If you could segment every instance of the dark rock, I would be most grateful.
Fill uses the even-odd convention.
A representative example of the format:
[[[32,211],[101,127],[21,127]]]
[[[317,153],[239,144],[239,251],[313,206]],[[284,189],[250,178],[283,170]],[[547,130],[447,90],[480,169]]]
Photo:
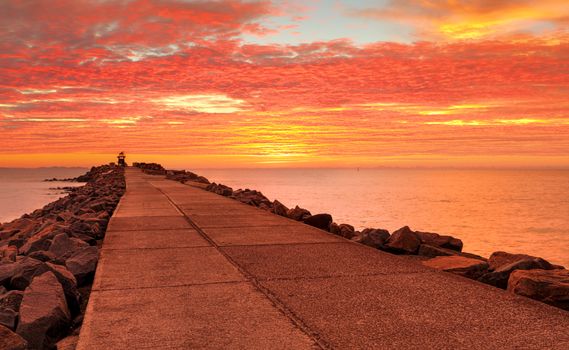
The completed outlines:
[[[459,252],[461,252],[463,247],[463,242],[459,239],[446,235],[440,235],[436,233],[415,231],[417,235],[421,242],[421,243],[442,248],[449,249]]]
[[[56,258],[55,254],[52,253],[48,251],[34,251],[27,256],[43,262],[52,261],[54,261]]]
[[[18,313],[10,308],[0,307],[0,325],[2,325],[12,330],[15,330],[17,322],[18,317]]]
[[[515,270],[529,270],[536,269],[551,270],[554,268],[548,262],[540,258],[522,258],[521,260],[517,260],[505,265],[499,265],[496,269],[481,276],[478,280],[483,283],[489,284],[499,288],[506,289],[510,275]]]
[[[355,231],[354,227],[348,224],[342,224],[338,225],[334,223],[332,223],[329,228],[331,233],[348,239],[352,239],[355,235]]]
[[[287,217],[287,214],[289,209],[283,204],[277,200],[274,200],[271,211],[275,214],[280,216]]]
[[[96,268],[98,260],[98,251],[97,247],[92,246],[88,246],[78,250],[66,260],[65,264],[68,270],[73,274],[77,281],[77,285],[81,286],[91,281],[94,275]]]
[[[33,349],[51,348],[57,340],[61,338],[65,333],[71,318],[65,299],[64,291],[53,272],[45,272],[44,274],[35,277],[29,287],[25,290],[23,300],[20,309],[20,321],[17,328],[17,333],[27,340],[29,347]]]
[[[220,184],[212,183],[206,187],[206,190],[223,196],[228,196],[226,197],[232,196],[233,192],[233,188]]]
[[[28,257],[24,257],[13,263],[17,265],[15,269],[14,273],[10,281],[10,288],[18,290],[24,290],[30,283],[35,273],[44,263],[38,260]]]
[[[416,233],[411,230],[408,226],[405,226],[396,231],[390,236],[385,245],[385,248],[391,252],[407,254],[416,254],[418,250],[421,243],[419,238]]]
[[[365,228],[360,234],[357,238],[356,241],[362,244],[378,249],[383,249],[386,242],[390,236],[389,231],[382,229]]]
[[[493,253],[488,260],[490,270],[496,270],[505,265],[507,265],[523,260],[533,259],[537,259],[537,257],[524,254],[514,254],[502,251],[498,251]],[[544,260],[548,264],[552,267],[547,269],[553,269],[553,266]]]
[[[42,230],[35,234],[19,249],[21,254],[27,255],[34,251],[43,250],[48,250],[50,244],[50,240],[57,235],[62,232],[67,228],[59,224],[52,223],[43,228]]]
[[[488,263],[477,259],[468,258],[460,256],[440,256],[421,262],[426,266],[464,276],[469,278],[476,279],[487,271],[488,267]]]
[[[297,205],[296,207],[288,210],[287,215],[290,218],[297,221],[303,221],[307,218],[311,216],[311,212],[306,209],[302,208]]]
[[[54,237],[49,248],[49,252],[53,253],[57,258],[58,260],[62,262],[76,251],[80,249],[89,245],[83,241],[77,238],[70,238],[66,233],[61,233]]]
[[[15,333],[6,327],[0,325],[0,349],[5,350],[24,350],[28,349],[28,345],[26,341],[19,335]]]
[[[421,256],[431,257],[442,256],[449,256],[458,255],[458,252],[452,250],[426,244],[421,244],[420,246],[417,254]]]
[[[5,308],[13,310],[16,312],[19,310],[23,296],[24,292],[16,290],[12,290],[0,296],[0,306],[1,308]]]
[[[76,314],[79,310],[80,304],[80,293],[78,292],[76,280],[74,276],[65,266],[54,264],[48,262],[36,271],[35,275],[40,275],[47,271],[52,272],[56,277],[63,289],[68,307],[72,315]]]
[[[305,224],[327,231],[329,231],[330,225],[331,224],[333,220],[331,215],[327,214],[316,214],[305,219],[304,222]]]
[[[507,290],[516,294],[528,297],[560,308],[569,311],[569,271],[560,269],[548,270],[542,270],[537,269],[533,270],[517,270],[512,272],[509,278]]]
[[[18,253],[18,247],[14,246],[9,245],[9,246],[0,247],[0,257],[3,262],[14,262]]]

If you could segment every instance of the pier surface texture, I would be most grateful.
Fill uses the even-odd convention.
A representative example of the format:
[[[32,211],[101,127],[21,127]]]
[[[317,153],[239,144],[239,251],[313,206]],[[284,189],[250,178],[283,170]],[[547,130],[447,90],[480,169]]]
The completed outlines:
[[[427,268],[410,258],[393,255],[351,242],[295,221],[275,215],[199,188],[144,174],[137,169],[126,168],[127,190],[109,224],[78,344],[78,350],[105,349],[187,349],[200,348],[223,349],[317,349],[322,348],[357,349],[569,349],[569,313],[465,278]]]

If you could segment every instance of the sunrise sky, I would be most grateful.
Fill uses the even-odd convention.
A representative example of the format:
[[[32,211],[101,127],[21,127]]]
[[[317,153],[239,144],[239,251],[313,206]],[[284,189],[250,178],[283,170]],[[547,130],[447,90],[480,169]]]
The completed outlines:
[[[399,0],[291,1],[88,0],[0,0],[0,166],[86,166],[113,161],[118,151],[126,151],[129,161],[157,161],[171,167],[448,167],[569,167],[569,7],[566,0]]]

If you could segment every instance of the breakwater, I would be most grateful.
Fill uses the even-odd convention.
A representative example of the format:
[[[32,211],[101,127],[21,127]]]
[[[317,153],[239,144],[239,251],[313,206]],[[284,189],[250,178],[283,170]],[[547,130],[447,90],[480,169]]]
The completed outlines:
[[[110,164],[93,168],[75,181],[87,182],[85,186],[68,189],[68,195],[18,219],[0,225],[0,336],[4,349],[52,349],[59,340],[59,348],[75,341],[80,328],[98,260],[98,252],[109,220],[125,189],[124,169]]]
[[[148,174],[164,175],[169,179],[184,183],[191,182],[203,184],[205,190],[227,197],[290,219],[302,222],[333,234],[380,250],[399,255],[417,256],[426,266],[453,273],[521,295],[535,299],[569,311],[569,271],[562,266],[552,264],[543,258],[524,254],[514,254],[502,251],[496,251],[487,258],[463,251],[463,242],[458,238],[437,233],[416,231],[406,226],[392,232],[379,228],[367,228],[358,232],[349,223],[335,223],[331,214],[323,213],[313,214],[308,210],[297,205],[293,208],[288,208],[278,200],[271,201],[259,191],[248,189],[234,190],[230,187],[222,184],[212,183],[204,177],[189,171],[166,170],[160,164],[150,163],[134,163]]]

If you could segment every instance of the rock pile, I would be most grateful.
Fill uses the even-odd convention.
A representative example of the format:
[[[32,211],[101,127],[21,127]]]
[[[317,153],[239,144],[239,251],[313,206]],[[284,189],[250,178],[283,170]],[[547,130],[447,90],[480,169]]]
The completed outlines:
[[[6,334],[12,345],[3,348],[22,348],[22,342],[26,342],[29,349],[51,349],[58,340],[69,334],[78,332],[91,286],[98,259],[98,246],[104,235],[109,220],[125,189],[124,175],[121,167],[106,165],[92,168],[88,173],[76,179],[87,182],[85,186],[73,188],[70,194],[14,221],[0,225],[0,333]]]
[[[167,172],[166,169],[162,167],[162,165],[155,163],[134,162],[132,166],[137,167],[143,170],[143,172],[152,175],[166,175]]]
[[[290,209],[278,200],[272,202],[259,191],[247,189],[234,191],[229,187],[221,184],[211,183],[204,190],[228,197],[290,219],[296,220],[350,240],[390,253],[402,255],[416,255],[424,258],[423,264],[436,269],[456,274],[504,289],[569,310],[569,272],[560,266],[553,265],[541,258],[520,254],[512,254],[504,252],[494,252],[489,259],[462,251],[464,242],[452,236],[429,232],[414,231],[405,226],[391,233],[384,229],[368,228],[358,232],[351,224],[336,224],[330,214],[311,214],[311,212],[298,206]],[[196,181],[198,175],[191,173],[193,178],[188,181]],[[168,178],[184,182],[173,175]],[[163,167],[152,165],[156,170]]]
[[[167,170],[166,173],[166,178],[169,179],[183,183],[190,181],[206,184],[207,184],[211,183],[205,178],[206,177],[200,176],[192,172],[183,170]]]

